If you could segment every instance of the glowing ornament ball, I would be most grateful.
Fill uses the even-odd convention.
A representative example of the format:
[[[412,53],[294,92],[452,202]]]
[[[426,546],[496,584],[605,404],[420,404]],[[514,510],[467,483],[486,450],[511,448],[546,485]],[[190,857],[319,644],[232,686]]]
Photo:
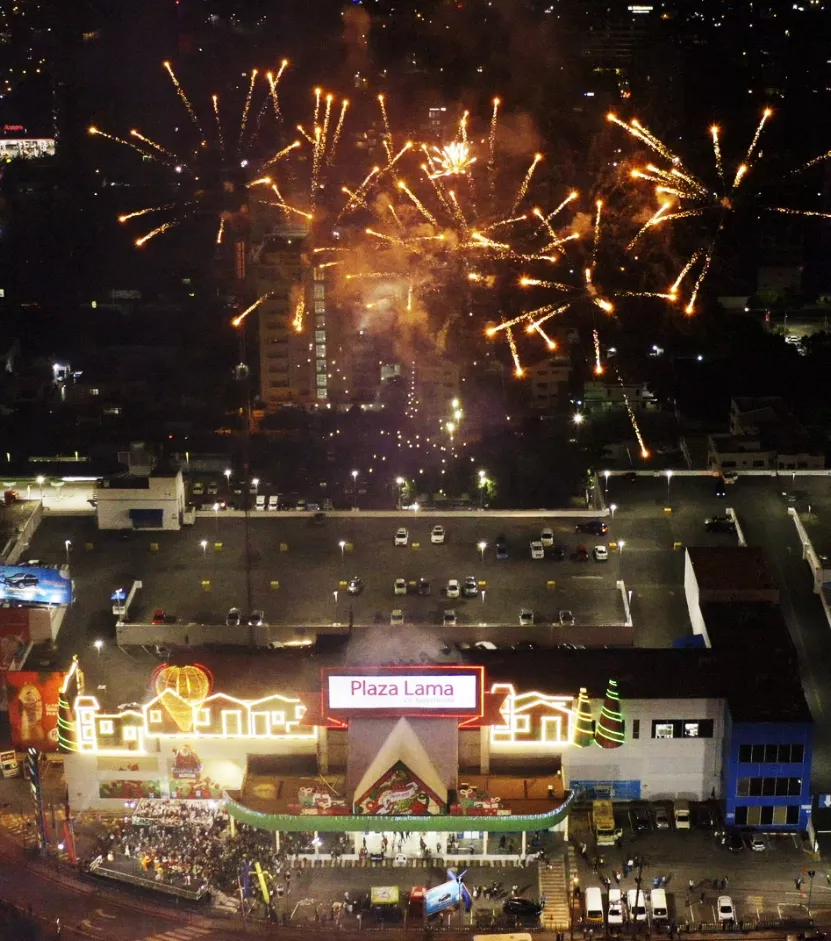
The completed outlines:
[[[166,696],[163,702],[168,712],[182,731],[189,731],[193,723],[193,708],[201,705],[210,693],[213,683],[212,675],[206,667],[199,665],[188,665],[182,666],[162,665],[154,672],[151,682],[156,695],[160,695],[166,691],[174,692],[178,698]]]

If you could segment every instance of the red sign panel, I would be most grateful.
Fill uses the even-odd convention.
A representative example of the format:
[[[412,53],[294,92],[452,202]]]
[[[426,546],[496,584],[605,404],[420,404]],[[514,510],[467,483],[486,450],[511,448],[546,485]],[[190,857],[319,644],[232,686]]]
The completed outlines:
[[[33,747],[43,751],[58,751],[58,705],[59,693],[65,677],[64,673],[40,673],[32,671],[14,671],[6,673],[6,682],[8,693],[8,708],[13,744],[22,748]]]
[[[469,666],[459,667],[414,666],[394,668],[333,668],[324,670],[322,677],[322,693],[324,714],[328,716],[421,716],[470,718],[482,715],[484,672],[483,667]]]

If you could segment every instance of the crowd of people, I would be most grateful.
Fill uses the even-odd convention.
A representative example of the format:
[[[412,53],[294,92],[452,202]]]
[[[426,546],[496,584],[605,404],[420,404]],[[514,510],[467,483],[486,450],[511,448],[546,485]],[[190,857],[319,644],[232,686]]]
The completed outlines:
[[[176,827],[184,825],[195,825],[208,828],[212,825],[216,812],[216,803],[212,801],[198,801],[167,799],[152,799],[142,798],[137,802],[133,811],[133,821],[138,824],[158,824],[164,827]]]

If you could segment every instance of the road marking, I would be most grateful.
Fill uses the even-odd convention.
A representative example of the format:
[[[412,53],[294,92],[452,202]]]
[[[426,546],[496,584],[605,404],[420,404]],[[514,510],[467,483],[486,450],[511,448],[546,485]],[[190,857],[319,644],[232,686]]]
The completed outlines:
[[[142,941],[191,941],[191,939],[198,938],[210,933],[211,930],[197,927],[189,927],[180,929],[173,929],[166,932],[153,934],[140,940]]]
[[[117,919],[118,916],[116,915],[109,914],[102,909],[99,908],[95,910],[95,914],[103,918],[112,920]]]
[[[575,580],[602,580],[604,576],[600,575],[572,575],[571,578]]]

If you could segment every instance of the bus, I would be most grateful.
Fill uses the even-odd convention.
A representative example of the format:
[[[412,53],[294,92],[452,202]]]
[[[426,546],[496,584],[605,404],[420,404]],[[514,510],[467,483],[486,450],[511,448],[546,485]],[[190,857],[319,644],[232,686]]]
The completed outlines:
[[[614,845],[622,836],[622,829],[616,826],[614,817],[613,806],[611,800],[593,800],[592,805],[592,825],[598,846],[607,845]]]

